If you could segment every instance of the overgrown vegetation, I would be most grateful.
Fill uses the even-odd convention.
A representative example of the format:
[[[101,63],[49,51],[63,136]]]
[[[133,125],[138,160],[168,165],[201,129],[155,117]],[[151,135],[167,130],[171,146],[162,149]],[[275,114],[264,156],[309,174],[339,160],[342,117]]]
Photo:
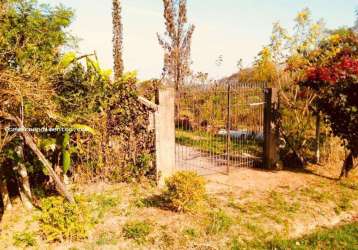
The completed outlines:
[[[137,88],[138,82],[135,73],[123,73],[123,66],[115,80],[111,79],[112,71],[101,69],[96,54],[78,55],[72,51],[76,45],[76,41],[66,28],[72,23],[73,11],[62,6],[39,5],[37,1],[17,0],[1,2],[0,54],[0,161],[1,167],[0,172],[2,196],[7,197],[7,183],[18,183],[22,201],[28,208],[32,208],[31,188],[44,188],[50,193],[55,189],[69,201],[74,203],[73,197],[65,184],[71,180],[77,183],[103,180],[110,181],[133,181],[148,177],[155,181],[154,148],[154,133],[149,127],[149,115],[153,111],[139,100]],[[17,132],[5,129],[10,127],[15,128],[27,127],[35,130]],[[10,199],[5,199],[6,208],[11,207]],[[41,131],[43,127],[51,130]]]

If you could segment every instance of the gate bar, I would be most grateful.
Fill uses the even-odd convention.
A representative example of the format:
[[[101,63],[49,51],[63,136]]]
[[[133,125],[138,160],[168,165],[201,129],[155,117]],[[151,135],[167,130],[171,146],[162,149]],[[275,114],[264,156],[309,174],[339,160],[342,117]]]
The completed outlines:
[[[228,84],[227,93],[227,129],[226,127],[227,133],[227,143],[226,147],[227,159],[227,170],[226,168],[227,174],[229,174],[230,170],[230,142],[231,138],[230,133],[230,121],[231,117],[230,114],[231,106],[230,95],[231,85],[229,80]]]

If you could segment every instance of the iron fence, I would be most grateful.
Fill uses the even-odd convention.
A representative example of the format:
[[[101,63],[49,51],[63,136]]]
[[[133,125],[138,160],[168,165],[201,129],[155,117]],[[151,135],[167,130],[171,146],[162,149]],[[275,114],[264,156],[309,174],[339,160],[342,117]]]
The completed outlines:
[[[194,170],[204,175],[217,172],[228,173],[231,168],[240,167],[253,167],[262,164],[263,146],[264,135],[263,134],[264,112],[264,84],[252,83],[226,82],[201,85],[194,84],[182,86],[176,94],[175,107],[176,145],[176,170]]]

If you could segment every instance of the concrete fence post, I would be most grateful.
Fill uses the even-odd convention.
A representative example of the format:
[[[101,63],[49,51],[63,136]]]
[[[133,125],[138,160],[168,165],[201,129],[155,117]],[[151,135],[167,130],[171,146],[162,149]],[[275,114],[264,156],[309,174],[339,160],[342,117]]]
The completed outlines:
[[[156,155],[156,170],[157,180],[158,186],[163,186],[165,183],[165,179],[173,174],[175,166],[175,124],[174,120],[175,110],[174,112],[175,93],[174,88],[166,87],[158,90],[156,98],[156,104],[158,105],[158,109],[155,113],[155,133]]]
[[[265,88],[264,93],[265,97],[264,118],[264,167],[268,169],[276,168],[278,164],[279,160],[278,143],[279,145],[279,129],[275,120],[275,113],[278,109],[279,102],[278,93],[277,89],[273,88]]]

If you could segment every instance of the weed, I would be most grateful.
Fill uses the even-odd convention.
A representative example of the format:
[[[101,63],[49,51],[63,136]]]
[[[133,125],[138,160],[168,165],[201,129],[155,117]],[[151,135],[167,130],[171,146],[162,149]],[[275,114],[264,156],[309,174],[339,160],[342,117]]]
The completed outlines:
[[[350,199],[348,197],[344,196],[342,197],[340,197],[339,202],[338,200],[337,205],[334,210],[335,210],[336,214],[338,214],[342,212],[342,211],[346,211],[352,208],[353,208],[353,206]]]
[[[303,195],[308,197],[314,201],[319,202],[325,202],[333,199],[332,195],[328,192],[323,192],[311,187],[308,187],[303,189],[302,188],[301,192]]]
[[[237,203],[234,197],[230,196],[229,195],[228,202],[227,206],[235,209],[239,209],[240,207]]]
[[[96,244],[100,246],[107,245],[115,245],[117,243],[117,239],[116,238],[115,233],[111,232],[101,232],[99,235],[97,241],[96,239]]]
[[[37,245],[37,243],[35,235],[33,232],[17,232],[19,233],[15,233],[13,237],[14,245],[18,247],[32,247]]]
[[[143,243],[146,241],[147,237],[153,230],[152,226],[149,222],[145,221],[130,221],[132,222],[127,222],[123,227],[123,233],[125,238],[134,240],[139,244]]]
[[[198,236],[198,232],[193,228],[188,228],[183,231],[184,235],[189,237],[190,238],[196,238]]]
[[[272,209],[273,207],[276,211],[285,212],[291,214],[292,214],[298,211],[300,207],[300,204],[297,202],[290,203],[285,200],[282,194],[274,191],[271,191],[269,195],[271,200],[270,202]]]
[[[343,180],[338,183],[343,187],[351,189],[356,190],[358,191],[358,181],[348,180]]]
[[[223,232],[225,232],[230,228],[233,223],[233,219],[224,212],[226,211],[220,210],[218,211],[217,211],[209,213],[208,224],[207,228],[207,232],[210,234],[215,234]]]
[[[137,208],[152,207],[161,207],[165,205],[165,202],[162,196],[158,195],[156,195],[146,198],[140,198],[135,201],[134,204]]]
[[[108,213],[110,210],[118,205],[121,199],[117,196],[105,193],[101,193],[103,194],[91,194],[90,196],[82,197],[80,198],[84,200],[88,203],[89,210],[90,209],[91,210],[92,218],[92,223],[96,224],[99,223],[106,213]]]

